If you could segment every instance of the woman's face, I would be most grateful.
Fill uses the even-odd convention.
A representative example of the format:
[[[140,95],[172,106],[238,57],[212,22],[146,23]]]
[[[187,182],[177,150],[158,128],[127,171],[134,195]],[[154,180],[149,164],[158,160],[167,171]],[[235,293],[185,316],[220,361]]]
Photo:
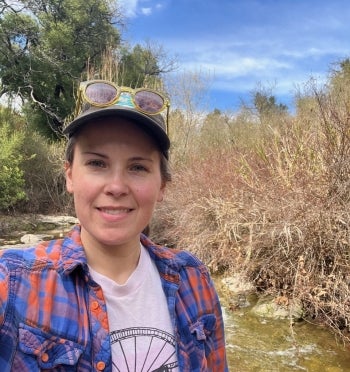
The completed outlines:
[[[150,221],[156,204],[163,199],[165,185],[162,181],[160,169],[160,153],[150,137],[142,131],[132,122],[125,119],[106,118],[105,120],[87,125],[78,135],[75,145],[73,163],[66,163],[66,182],[68,192],[73,193],[76,213],[82,227],[81,236],[84,246],[101,246],[111,248],[121,247],[125,248],[139,246],[139,235]]]

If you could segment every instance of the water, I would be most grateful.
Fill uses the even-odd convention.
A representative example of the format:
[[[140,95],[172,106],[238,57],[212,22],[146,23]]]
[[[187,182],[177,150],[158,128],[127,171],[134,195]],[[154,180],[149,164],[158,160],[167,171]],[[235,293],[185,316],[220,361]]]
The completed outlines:
[[[226,301],[222,300],[226,332],[228,360],[231,372],[278,372],[297,371],[320,372],[333,372],[350,371],[350,347],[337,343],[334,335],[327,329],[302,321],[291,326],[288,320],[269,320],[257,317],[249,311],[253,305],[232,312],[224,305]]]

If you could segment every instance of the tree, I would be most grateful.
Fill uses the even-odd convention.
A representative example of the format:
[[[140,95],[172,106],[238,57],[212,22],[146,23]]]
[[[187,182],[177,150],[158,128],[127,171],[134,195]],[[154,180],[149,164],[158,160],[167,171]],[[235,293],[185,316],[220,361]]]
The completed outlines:
[[[104,51],[109,47],[115,48],[120,45],[120,37],[115,25],[119,16],[117,10],[112,8],[108,0],[21,0],[16,7],[12,5],[14,1],[3,0],[0,12],[0,95],[6,94],[10,96],[18,95],[25,105],[25,111],[32,124],[37,123],[43,133],[59,132],[64,122],[65,117],[72,111],[74,103],[74,87],[87,67],[87,62],[94,65],[99,65]]]
[[[263,123],[266,118],[271,118],[271,116],[283,114],[287,113],[288,107],[282,103],[278,104],[275,97],[261,92],[255,92],[253,99],[253,103],[256,110],[258,116]]]
[[[207,73],[201,71],[197,72],[184,71],[180,73],[168,75],[165,80],[167,88],[171,94],[171,112],[169,124],[169,134],[172,144],[172,158],[180,161],[186,158],[193,149],[197,147],[196,143],[204,117],[207,113],[208,93],[208,86],[210,82],[211,76]]]
[[[227,131],[227,117],[219,109],[215,109],[208,114],[207,114],[200,129],[200,136],[201,138],[200,143],[203,145],[204,149],[211,147],[220,146],[222,147],[229,138]]]
[[[144,45],[138,44],[133,47],[132,50],[125,48],[121,50],[120,67],[120,73],[119,80],[124,85],[136,88],[142,86],[147,85],[151,88],[163,88],[158,86],[162,84],[162,75],[173,71],[177,68],[176,59],[168,56],[163,47],[147,41]]]

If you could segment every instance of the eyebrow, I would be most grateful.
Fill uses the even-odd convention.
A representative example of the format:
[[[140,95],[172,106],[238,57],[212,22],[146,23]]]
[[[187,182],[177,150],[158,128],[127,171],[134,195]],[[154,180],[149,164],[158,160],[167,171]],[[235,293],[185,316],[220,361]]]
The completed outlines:
[[[85,155],[93,155],[98,156],[103,158],[107,158],[107,155],[105,155],[101,153],[93,151],[83,151],[82,154]]]
[[[129,157],[128,161],[147,161],[153,163],[154,161],[153,159],[149,157],[135,156],[130,158]],[[108,156],[98,152],[92,151],[85,151],[81,153],[84,155],[93,155],[98,156],[102,158],[108,158]]]
[[[155,161],[151,158],[139,156],[136,156],[131,158],[130,157],[129,161],[148,161],[153,163]]]

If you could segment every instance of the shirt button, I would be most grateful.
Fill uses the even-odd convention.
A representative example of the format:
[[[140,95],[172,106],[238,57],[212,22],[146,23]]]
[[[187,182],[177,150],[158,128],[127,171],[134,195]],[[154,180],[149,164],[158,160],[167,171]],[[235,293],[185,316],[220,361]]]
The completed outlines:
[[[108,329],[109,325],[107,317],[105,318],[101,321],[102,326],[104,329]]]
[[[102,361],[98,361],[100,362],[97,362],[96,366],[98,371],[103,371],[105,368],[105,363]]]
[[[44,362],[48,362],[49,358],[49,355],[47,353],[43,353],[41,357],[41,360]]]
[[[97,301],[93,301],[91,304],[91,308],[94,310],[98,309],[99,305]]]

